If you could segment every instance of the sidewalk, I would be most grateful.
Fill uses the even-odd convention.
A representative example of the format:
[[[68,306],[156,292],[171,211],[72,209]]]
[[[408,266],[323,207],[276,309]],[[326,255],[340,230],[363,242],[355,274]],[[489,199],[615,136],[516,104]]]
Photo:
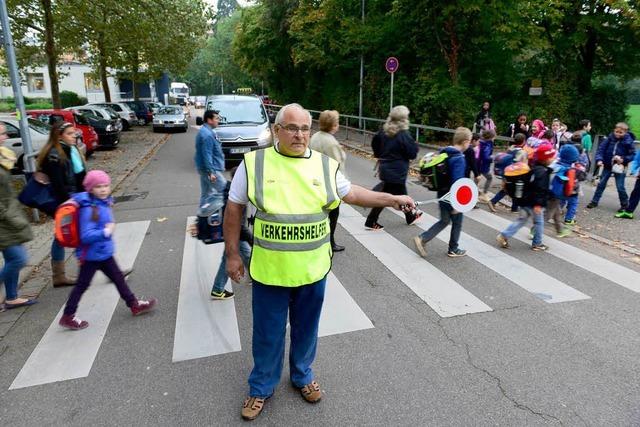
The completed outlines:
[[[591,199],[596,188],[589,182],[584,182],[581,186],[583,194],[580,199],[580,206],[576,218],[578,225],[574,227],[575,234],[600,242],[634,255],[640,255],[640,227],[638,227],[638,219],[640,214],[637,210],[635,220],[626,220],[613,218],[619,206],[614,180],[610,179],[606,190],[597,209],[585,209]],[[341,128],[335,136],[346,148],[361,155],[372,157],[371,140],[371,134],[363,137],[354,131]],[[418,171],[418,163],[421,157],[439,147],[426,144],[421,144],[418,156],[411,164],[412,174],[417,179]],[[510,199],[504,198],[499,213],[507,214],[510,207]],[[494,193],[499,190],[502,183],[500,179],[494,178],[491,189]],[[626,181],[627,194],[630,194],[635,182],[632,178],[628,177]]]
[[[103,169],[112,177],[112,186],[114,195],[119,195],[118,190],[126,180],[130,180],[137,175],[148,160],[168,139],[171,134],[159,134],[153,133],[150,127],[140,127],[136,126],[130,131],[122,132],[121,141],[116,149],[108,151],[96,151],[88,161],[88,169]],[[36,297],[50,282],[50,267],[47,262],[50,252],[53,235],[53,222],[50,218],[39,224],[32,224],[34,239],[26,244],[30,258],[26,267],[21,270],[20,277],[20,296]],[[0,318],[0,339],[5,335],[4,328],[13,316],[4,313]],[[4,286],[0,284],[0,304],[5,301],[5,291]],[[66,251],[69,258],[73,257],[71,249]],[[25,309],[15,309],[11,311],[20,313]],[[75,271],[75,265],[71,266],[70,270]]]

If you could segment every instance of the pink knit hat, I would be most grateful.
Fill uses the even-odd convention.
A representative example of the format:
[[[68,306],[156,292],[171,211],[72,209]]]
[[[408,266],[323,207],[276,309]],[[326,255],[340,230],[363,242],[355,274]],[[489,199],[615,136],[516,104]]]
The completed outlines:
[[[83,181],[83,186],[85,187],[86,191],[90,192],[95,186],[104,184],[109,185],[111,184],[111,180],[108,174],[101,170],[90,170],[86,175]]]

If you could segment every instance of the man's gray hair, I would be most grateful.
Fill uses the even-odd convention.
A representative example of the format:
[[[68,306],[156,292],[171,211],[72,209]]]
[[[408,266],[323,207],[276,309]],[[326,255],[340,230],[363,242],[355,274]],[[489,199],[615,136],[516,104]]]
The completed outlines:
[[[301,110],[305,112],[309,115],[309,123],[311,126],[312,122],[312,118],[311,113],[299,104],[297,103],[292,103],[284,106],[279,110],[276,116],[275,120],[275,124],[279,125],[283,125],[282,124],[283,117],[286,111],[287,110],[291,108],[296,108]]]

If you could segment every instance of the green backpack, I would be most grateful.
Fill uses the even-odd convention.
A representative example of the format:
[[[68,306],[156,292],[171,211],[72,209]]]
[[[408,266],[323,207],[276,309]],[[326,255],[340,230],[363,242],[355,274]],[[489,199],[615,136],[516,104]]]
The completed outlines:
[[[419,166],[421,178],[423,185],[432,191],[445,191],[449,189],[451,185],[447,162],[448,156],[446,153],[429,153],[420,160]]]

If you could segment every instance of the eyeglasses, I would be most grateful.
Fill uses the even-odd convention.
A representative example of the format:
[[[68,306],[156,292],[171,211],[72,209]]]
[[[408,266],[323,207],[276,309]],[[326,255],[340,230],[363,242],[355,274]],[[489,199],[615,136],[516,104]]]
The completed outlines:
[[[285,130],[288,134],[294,135],[299,131],[303,134],[307,134],[309,133],[311,129],[309,126],[305,126],[299,127],[295,125],[291,124],[287,124],[289,125],[280,125],[281,128]]]

